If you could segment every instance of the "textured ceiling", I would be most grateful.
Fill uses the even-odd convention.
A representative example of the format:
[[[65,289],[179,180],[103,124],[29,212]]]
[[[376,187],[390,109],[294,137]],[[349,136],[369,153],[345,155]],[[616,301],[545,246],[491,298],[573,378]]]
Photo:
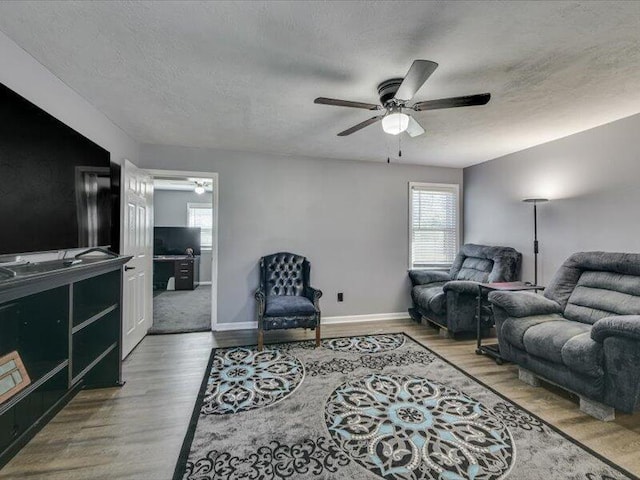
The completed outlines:
[[[341,139],[336,133],[369,117],[371,112],[312,104],[314,97],[323,96],[371,102],[377,101],[376,85],[387,78],[404,75],[415,58],[434,60],[441,65],[416,96],[416,101],[483,92],[494,95],[488,106],[415,113],[428,134],[417,138],[402,137],[402,161],[417,164],[467,166],[640,112],[640,2],[299,2],[295,3],[261,2],[56,2],[0,2],[0,29],[140,142],[182,145],[324,157],[381,161],[397,156],[398,138],[384,134],[378,124]]]

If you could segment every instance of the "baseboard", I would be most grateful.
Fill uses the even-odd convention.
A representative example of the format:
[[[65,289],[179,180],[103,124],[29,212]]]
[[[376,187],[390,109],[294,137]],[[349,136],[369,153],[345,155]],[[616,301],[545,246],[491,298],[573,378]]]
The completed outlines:
[[[390,320],[405,319],[410,318],[407,312],[398,312],[394,313],[384,313],[359,315],[337,316],[322,317],[321,324],[323,325],[332,324],[353,323],[379,321]],[[240,322],[238,323],[221,323],[214,326],[213,331],[247,330],[257,329],[257,322]]]
[[[321,323],[324,325],[329,324],[354,323],[365,322],[391,320],[403,319],[410,318],[408,312],[385,313],[339,316],[334,316],[322,317]]]
[[[219,323],[213,326],[213,331],[220,331],[241,330],[248,330],[257,329],[257,322],[240,322],[238,323]]]
[[[200,280],[199,285],[210,285],[213,283],[210,281],[201,281]]]

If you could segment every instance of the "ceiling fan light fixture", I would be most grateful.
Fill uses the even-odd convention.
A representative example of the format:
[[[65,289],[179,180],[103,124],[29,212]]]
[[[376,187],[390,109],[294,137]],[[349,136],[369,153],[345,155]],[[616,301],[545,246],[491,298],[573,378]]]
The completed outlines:
[[[196,185],[194,189],[194,192],[199,195],[201,195],[205,193],[205,189],[204,185],[200,183],[196,183]]]
[[[403,113],[399,112],[393,112],[386,115],[382,120],[382,127],[384,132],[393,135],[397,135],[407,130],[409,123],[409,116]]]

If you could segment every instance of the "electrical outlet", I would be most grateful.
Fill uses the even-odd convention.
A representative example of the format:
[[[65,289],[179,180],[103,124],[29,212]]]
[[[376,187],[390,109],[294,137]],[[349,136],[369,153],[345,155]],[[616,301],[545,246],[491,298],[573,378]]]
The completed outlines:
[[[338,292],[337,295],[337,301],[339,302],[343,302],[344,298],[344,296],[343,292]]]

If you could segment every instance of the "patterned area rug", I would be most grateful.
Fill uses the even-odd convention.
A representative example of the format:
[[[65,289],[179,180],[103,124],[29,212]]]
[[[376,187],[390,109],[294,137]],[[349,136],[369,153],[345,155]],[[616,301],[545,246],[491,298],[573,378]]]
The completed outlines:
[[[295,342],[268,346],[262,353],[252,347],[214,349],[173,479],[278,480],[290,479],[417,480],[579,479],[590,480],[612,480],[637,478],[565,436],[535,416],[501,396],[404,334],[386,334],[323,340],[322,348],[315,349],[313,342]]]

